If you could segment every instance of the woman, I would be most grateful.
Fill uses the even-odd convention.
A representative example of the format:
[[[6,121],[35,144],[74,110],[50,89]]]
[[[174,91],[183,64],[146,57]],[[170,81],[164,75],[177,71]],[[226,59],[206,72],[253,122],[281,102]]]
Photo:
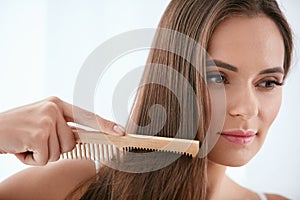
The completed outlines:
[[[242,166],[252,159],[262,146],[268,130],[275,118],[280,108],[282,92],[282,85],[290,68],[292,47],[291,31],[276,2],[272,0],[193,0],[189,1],[172,0],[161,20],[155,40],[154,46],[169,46],[165,49],[151,49],[142,82],[155,83],[157,79],[164,79],[170,85],[175,85],[180,98],[169,90],[169,88],[158,84],[148,84],[139,89],[132,112],[132,119],[127,126],[127,132],[147,134],[156,133],[160,136],[186,138],[199,140],[202,144],[203,155],[193,160],[183,156],[163,168],[143,173],[131,173],[106,167],[100,168],[98,174],[94,176],[95,165],[89,161],[64,161],[41,168],[29,169],[2,183],[0,193],[0,198],[14,188],[22,188],[14,197],[27,197],[32,198],[41,196],[51,199],[65,198],[68,194],[69,199],[147,199],[286,199],[280,196],[272,194],[260,195],[233,182],[225,173],[226,166]],[[172,30],[181,33],[198,42],[202,48],[198,47],[192,43],[179,41],[164,33],[163,29]],[[135,158],[142,154],[147,160],[147,154],[131,153],[118,163],[119,167],[125,167],[129,164],[139,166]],[[160,129],[160,122],[163,116],[160,112],[150,112],[152,105],[160,104],[165,108],[166,118],[164,126]],[[156,64],[171,67],[178,73],[171,73],[162,67],[150,67]],[[190,84],[178,83],[179,75],[185,77]],[[21,180],[31,176],[33,180],[25,185]],[[188,89],[189,84],[193,89],[196,100]],[[219,108],[219,116],[213,113],[214,108]],[[224,123],[221,128],[215,128],[215,124]],[[225,106],[218,106],[221,101]],[[207,144],[204,138],[209,138]],[[214,138],[218,139],[214,145]],[[208,52],[209,57],[202,49]],[[33,193],[38,189],[38,194]]]

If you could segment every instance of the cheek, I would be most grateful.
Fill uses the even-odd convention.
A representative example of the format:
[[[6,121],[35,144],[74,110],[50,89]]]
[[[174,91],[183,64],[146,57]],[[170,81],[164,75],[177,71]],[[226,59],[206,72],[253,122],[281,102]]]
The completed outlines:
[[[272,94],[261,95],[259,99],[257,100],[260,102],[260,106],[259,117],[261,122],[263,122],[262,128],[265,129],[266,132],[274,121],[280,109],[282,100],[282,90],[280,89],[278,89],[278,93],[276,90],[276,93]]]

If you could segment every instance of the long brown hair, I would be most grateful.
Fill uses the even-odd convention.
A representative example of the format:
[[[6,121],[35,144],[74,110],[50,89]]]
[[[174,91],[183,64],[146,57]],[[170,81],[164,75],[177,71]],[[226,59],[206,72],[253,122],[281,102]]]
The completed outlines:
[[[215,29],[222,21],[231,16],[236,15],[256,16],[265,15],[272,19],[277,25],[283,37],[285,50],[284,70],[286,75],[290,68],[293,44],[291,30],[278,5],[275,0],[172,0],[162,16],[153,45],[167,46],[168,50],[153,48],[150,52],[142,79],[142,83],[149,83],[139,88],[131,115],[131,120],[126,126],[127,132],[141,134],[155,134],[159,136],[187,138],[203,141],[208,126],[210,115],[209,99],[205,84],[205,64],[206,54],[197,48],[196,45],[177,40],[168,34],[164,34],[164,29],[171,30],[181,33],[196,41],[204,50],[208,49],[210,40]],[[103,167],[97,175],[84,185],[89,187],[80,199],[206,199],[207,177],[206,173],[207,157],[192,159],[182,156],[177,158],[170,164],[154,170],[145,172],[132,173],[107,167]],[[133,159],[135,156],[126,156],[117,163],[121,166],[138,166],[141,159]],[[135,155],[142,155],[142,159],[151,160],[151,164],[155,165],[160,163],[154,161],[147,153],[139,152]],[[161,105],[164,109],[163,113],[153,109],[153,105]],[[164,80],[170,86],[164,86],[156,83],[157,79]],[[183,76],[189,84],[180,83],[178,76]],[[179,96],[168,88],[175,85]],[[170,67],[178,73],[172,73],[163,66]],[[167,154],[162,152],[158,154],[164,159]],[[192,86],[193,94],[188,90],[188,86]],[[160,122],[164,120],[164,126],[160,127]],[[76,190],[71,196],[76,197]],[[179,50],[179,54],[173,53]],[[194,93],[197,98],[192,97]],[[155,65],[159,67],[150,67]],[[80,186],[81,189],[86,187]]]

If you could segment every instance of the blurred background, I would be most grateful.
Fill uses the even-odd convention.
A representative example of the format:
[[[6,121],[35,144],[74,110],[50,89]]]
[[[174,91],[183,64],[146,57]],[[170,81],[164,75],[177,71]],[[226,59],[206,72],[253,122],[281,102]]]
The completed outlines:
[[[0,105],[0,112],[22,105],[30,103],[53,95],[71,103],[73,102],[74,85],[79,71],[85,60],[95,48],[108,39],[123,32],[139,28],[155,28],[169,0],[91,0],[87,1],[75,0],[32,0],[22,1],[0,0],[0,90],[1,94]],[[293,199],[300,199],[300,155],[300,133],[298,128],[300,108],[300,74],[299,57],[300,25],[299,20],[300,1],[288,0],[281,0],[279,3],[294,31],[295,41],[295,50],[292,70],[284,87],[284,95],[283,104],[279,115],[271,128],[266,142],[262,149],[252,161],[244,167],[228,169],[227,173],[239,183],[254,190],[278,193]],[[116,121],[112,112],[111,99],[112,89],[108,79],[107,83],[102,83],[95,93],[95,108],[94,112],[108,119]],[[21,164],[13,155],[0,155],[0,181],[29,166]],[[145,63],[148,51],[141,50],[124,56],[114,63],[116,69],[128,66],[139,66]],[[118,70],[114,70],[110,79],[118,77]]]

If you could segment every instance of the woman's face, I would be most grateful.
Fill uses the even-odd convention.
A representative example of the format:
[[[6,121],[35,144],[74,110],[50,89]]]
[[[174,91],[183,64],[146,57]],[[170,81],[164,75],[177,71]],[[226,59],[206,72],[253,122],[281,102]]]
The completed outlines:
[[[222,130],[220,130],[220,136],[216,144],[212,150],[208,155],[209,160],[219,164],[230,166],[240,166],[246,164],[259,150],[263,144],[269,128],[278,113],[281,104],[282,92],[282,88],[280,85],[283,81],[284,46],[283,39],[277,26],[272,20],[262,15],[254,17],[237,16],[229,18],[222,22],[216,29],[210,42],[208,53],[215,62],[215,66],[207,66],[207,75],[208,87],[212,96],[218,96],[222,89],[225,89],[226,97],[226,111],[225,122]]]

